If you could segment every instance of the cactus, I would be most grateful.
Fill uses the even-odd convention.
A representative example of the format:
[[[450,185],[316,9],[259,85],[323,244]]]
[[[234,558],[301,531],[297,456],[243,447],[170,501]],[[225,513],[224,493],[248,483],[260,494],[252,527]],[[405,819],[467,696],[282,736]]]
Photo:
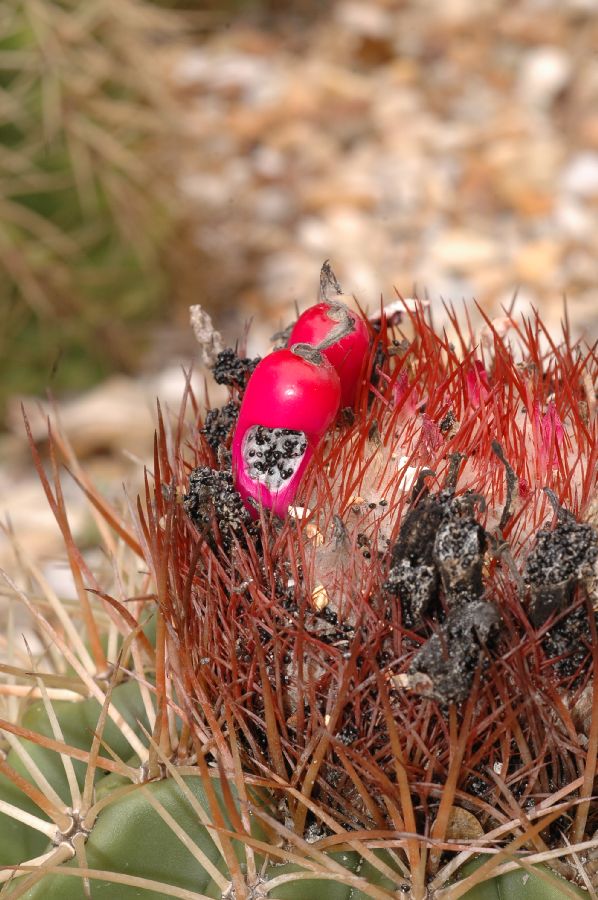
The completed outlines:
[[[225,364],[235,367],[225,414],[202,414],[188,384],[178,417],[159,415],[153,460],[141,497],[124,514],[108,506],[78,465],[64,436],[50,428],[50,472],[31,443],[36,468],[63,534],[79,604],[59,600],[20,547],[26,590],[5,575],[11,602],[24,604],[46,649],[37,657],[9,637],[9,660],[0,667],[4,750],[0,763],[0,873],[6,897],[51,898],[311,898],[517,898],[549,900],[581,896],[595,883],[598,813],[593,797],[598,739],[597,653],[593,579],[596,560],[596,353],[565,334],[558,345],[546,334],[538,317],[520,324],[487,322],[480,342],[452,316],[455,345],[435,331],[422,305],[402,319],[367,321],[372,347],[351,408],[343,409],[317,445],[287,512],[250,503],[235,491],[230,452],[238,409],[255,368],[224,350],[215,363],[221,381]],[[62,459],[89,498],[108,561],[105,572],[91,570],[71,537],[60,485]]]

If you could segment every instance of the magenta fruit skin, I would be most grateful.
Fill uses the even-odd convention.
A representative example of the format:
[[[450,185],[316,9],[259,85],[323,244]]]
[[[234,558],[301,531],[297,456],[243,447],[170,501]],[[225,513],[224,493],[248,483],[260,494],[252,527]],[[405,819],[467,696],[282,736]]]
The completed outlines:
[[[232,443],[232,467],[235,486],[253,516],[257,517],[260,505],[283,518],[294,500],[298,485],[318,443],[335,420],[341,402],[341,384],[336,370],[325,360],[318,366],[285,348],[271,353],[260,362],[249,379],[244,395]],[[274,492],[248,475],[248,467],[242,453],[244,437],[249,429],[258,425],[278,429],[283,428],[304,432],[308,446],[296,471],[280,490]]]
[[[331,346],[321,351],[338,373],[341,383],[341,407],[353,407],[359,385],[363,379],[365,362],[369,354],[370,336],[366,322],[357,314],[346,307],[349,316],[354,324],[354,331],[342,338]],[[296,343],[306,343],[316,346],[326,338],[337,322],[328,315],[335,308],[324,301],[305,310],[294,325],[288,343],[289,348]]]

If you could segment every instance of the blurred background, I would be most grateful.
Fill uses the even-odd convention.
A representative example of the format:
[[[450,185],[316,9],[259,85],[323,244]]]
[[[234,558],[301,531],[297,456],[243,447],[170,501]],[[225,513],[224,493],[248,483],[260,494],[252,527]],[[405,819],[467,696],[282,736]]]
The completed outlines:
[[[250,350],[267,350],[268,336],[291,320],[296,302],[302,309],[315,300],[321,262],[329,256],[344,289],[372,310],[395,294],[427,296],[439,321],[444,300],[477,302],[493,316],[516,295],[515,309],[524,312],[535,306],[556,333],[566,296],[574,332],[594,341],[598,332],[598,0],[285,0],[0,0],[0,514],[10,511],[12,527],[36,557],[54,553],[53,527],[24,448],[20,400],[54,393],[73,446],[106,490],[121,496],[121,481],[139,469],[150,448],[155,396],[176,404],[181,388],[180,366],[197,355],[187,320],[190,303],[203,304],[231,341],[252,317]],[[93,528],[73,493],[73,529],[93,546]],[[27,399],[35,436],[43,447],[45,406]],[[0,564],[12,550],[0,534]]]

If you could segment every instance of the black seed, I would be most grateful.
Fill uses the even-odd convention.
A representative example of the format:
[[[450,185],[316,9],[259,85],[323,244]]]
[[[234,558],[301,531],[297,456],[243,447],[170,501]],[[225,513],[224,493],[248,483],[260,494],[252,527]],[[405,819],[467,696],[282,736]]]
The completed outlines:
[[[260,360],[259,357],[252,359],[239,357],[232,348],[227,348],[218,354],[216,361],[212,368],[213,373],[216,383],[227,385],[231,387],[244,388],[250,376]]]
[[[206,414],[202,431],[205,436],[207,442],[213,451],[217,451],[222,446],[226,446],[228,440],[237,420],[238,414],[238,404],[232,401],[230,401],[223,406],[219,408],[209,410]]]
[[[241,497],[233,486],[231,473],[227,471],[216,471],[206,467],[199,467],[191,472],[189,480],[189,489],[184,499],[184,507],[187,513],[200,529],[209,545],[215,550],[222,549],[228,553],[231,549],[235,539],[241,542],[245,540],[243,530],[252,533],[252,521]],[[214,521],[221,536],[219,542],[213,532]]]

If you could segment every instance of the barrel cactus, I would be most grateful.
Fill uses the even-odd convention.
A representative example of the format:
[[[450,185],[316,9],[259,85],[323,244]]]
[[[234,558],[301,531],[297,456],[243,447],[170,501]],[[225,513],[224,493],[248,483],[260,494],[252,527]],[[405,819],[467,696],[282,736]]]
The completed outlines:
[[[61,601],[22,554],[27,590],[6,577],[10,603],[23,602],[46,648],[38,655],[13,647],[1,668],[3,754],[0,758],[0,875],[6,897],[51,898],[335,898],[566,898],[596,892],[598,810],[594,801],[598,731],[597,654],[594,580],[596,563],[597,356],[565,332],[556,343],[538,320],[487,320],[478,336],[451,314],[452,338],[435,331],[423,304],[358,322],[370,342],[340,375],[319,344],[300,359],[324,370],[325,395],[301,394],[294,419],[257,362],[227,349],[213,355],[214,373],[231,395],[222,408],[201,411],[188,384],[178,417],[158,414],[153,467],[145,473],[145,494],[123,514],[110,507],[84,475],[60,432],[50,431],[50,474],[31,445],[39,474],[64,536],[79,603]],[[72,539],[59,483],[62,457],[89,498],[110,564],[104,573],[91,570]],[[293,382],[286,365],[298,346],[291,344],[267,357],[271,377]],[[309,427],[320,400],[330,421],[325,430]],[[355,389],[338,381],[351,370]]]

